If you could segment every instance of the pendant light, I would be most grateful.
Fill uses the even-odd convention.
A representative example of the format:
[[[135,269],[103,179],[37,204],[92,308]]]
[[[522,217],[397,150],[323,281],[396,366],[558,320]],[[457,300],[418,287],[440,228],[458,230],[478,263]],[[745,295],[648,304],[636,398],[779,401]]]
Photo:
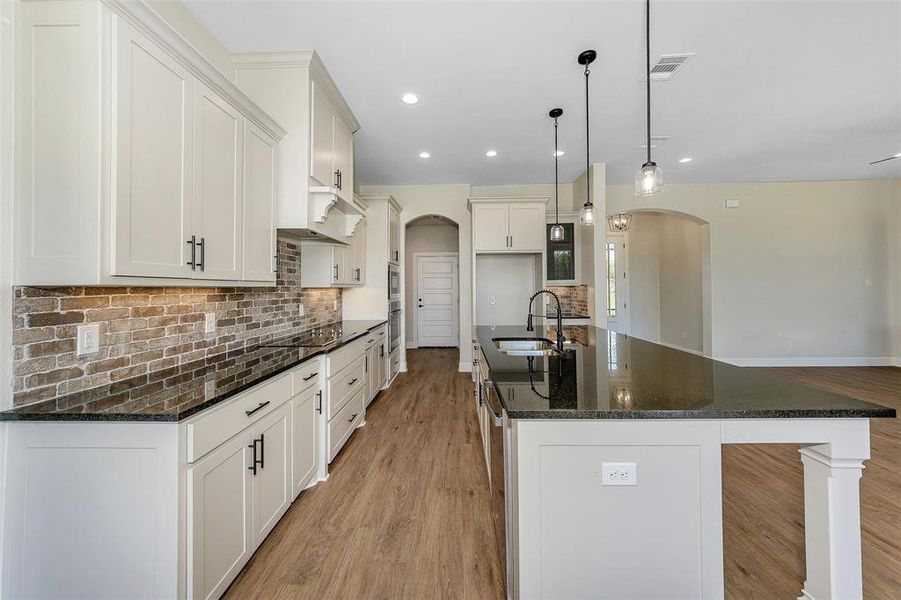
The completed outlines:
[[[565,231],[563,227],[559,222],[559,190],[558,159],[559,155],[558,148],[558,119],[563,113],[562,108],[555,108],[549,111],[549,116],[554,119],[554,139],[555,185],[555,222],[550,231],[550,237],[551,241],[563,241],[565,237]]]
[[[583,225],[590,225],[594,223],[593,205],[591,201],[591,196],[589,139],[589,74],[590,76],[589,66],[596,58],[597,54],[595,50],[586,50],[578,55],[578,63],[584,65],[586,114],[586,200],[580,213],[580,220]]]
[[[663,181],[661,169],[651,159],[651,89],[650,66],[650,0],[646,0],[646,96],[647,160],[635,176],[635,196],[650,196],[662,192]]]
[[[629,213],[621,213],[617,214],[611,215],[607,218],[608,225],[611,231],[622,232],[628,231],[631,223],[632,215]]]

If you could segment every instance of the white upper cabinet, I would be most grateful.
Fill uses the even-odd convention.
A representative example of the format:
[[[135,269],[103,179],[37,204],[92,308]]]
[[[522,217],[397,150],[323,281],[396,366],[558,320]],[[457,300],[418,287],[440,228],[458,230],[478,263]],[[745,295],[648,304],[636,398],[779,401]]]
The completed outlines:
[[[509,249],[508,213],[510,208],[504,204],[487,204],[483,205],[474,205],[472,209],[473,219],[473,249],[477,251],[488,250],[500,250]]]
[[[191,236],[193,213],[192,145],[194,114],[192,106],[194,80],[187,70],[159,47],[122,20],[116,20],[116,121],[114,134],[116,153],[116,171],[111,215],[113,224],[111,274],[154,277],[189,277],[191,246],[187,242]]]
[[[353,203],[353,134],[360,126],[317,54],[313,51],[233,54],[238,86],[286,128],[289,134],[279,145],[277,228],[287,234],[307,238],[312,231],[319,238],[344,243],[362,211]]]
[[[400,214],[392,202],[388,202],[388,229],[389,251],[388,261],[391,263],[400,264]]]
[[[276,171],[274,149],[286,132],[143,3],[111,0],[75,2],[37,0],[21,3],[17,17],[17,37],[22,40],[16,59],[18,122],[22,127],[15,153],[21,174],[16,198],[18,254],[17,283],[21,285],[223,285],[246,281],[248,285],[269,284],[274,234],[262,230],[267,220],[272,227]],[[244,143],[245,128],[253,127],[268,149]],[[245,159],[253,160],[250,188],[244,187]],[[252,211],[245,209],[245,194],[251,194]]]
[[[243,214],[241,200],[243,168],[243,146],[244,124],[239,112],[214,92],[198,82],[195,87],[194,102],[195,111],[194,170],[194,225],[196,249],[192,277],[206,279],[240,280],[242,267],[242,224]]]
[[[336,115],[334,121],[334,141],[333,145],[334,165],[334,170],[337,180],[338,196],[347,202],[352,202],[353,196],[353,131],[342,118]]]
[[[470,199],[473,222],[473,250],[477,252],[544,252],[545,211],[546,199],[527,198],[523,199],[497,198]]]
[[[545,212],[546,208],[544,202],[528,202],[526,203],[517,203],[509,205],[509,221],[510,249],[517,251],[541,251],[545,249]]]
[[[311,112],[310,153],[310,180],[315,185],[337,188],[337,174],[335,169],[334,130],[335,112],[326,94],[317,90],[315,83],[311,83]]]
[[[275,188],[277,143],[259,128],[249,123],[245,123],[244,141],[243,206],[243,279],[251,281],[276,282],[277,237],[275,227]]]
[[[365,221],[361,221],[356,227],[349,246],[348,256],[350,260],[349,279],[351,284],[361,285],[365,284],[366,243],[366,233],[367,227]]]

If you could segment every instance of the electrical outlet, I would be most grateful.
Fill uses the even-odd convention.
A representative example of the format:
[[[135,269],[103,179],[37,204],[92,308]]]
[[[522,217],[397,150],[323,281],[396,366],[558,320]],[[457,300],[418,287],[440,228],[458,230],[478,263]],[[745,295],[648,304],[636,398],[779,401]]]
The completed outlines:
[[[216,381],[213,379],[209,379],[204,382],[204,398],[208,400],[214,397],[216,392]]]
[[[488,300],[490,305],[496,305],[496,296],[489,296]]]
[[[301,317],[303,317],[305,314],[305,308],[303,303],[301,302],[298,307],[299,315]]]
[[[76,352],[77,356],[89,355],[99,352],[100,341],[99,340],[99,324],[95,324],[81,325],[77,327],[77,341]]]
[[[725,207],[728,208],[739,208],[740,206],[740,200],[738,199],[727,199],[725,202]]]
[[[205,313],[204,326],[204,334],[210,334],[215,333],[216,329],[216,322],[215,313]]]
[[[339,301],[335,300],[333,302],[333,310],[337,311],[338,307],[338,302]]]
[[[638,486],[638,474],[637,463],[602,463],[602,478],[601,485],[606,486]]]

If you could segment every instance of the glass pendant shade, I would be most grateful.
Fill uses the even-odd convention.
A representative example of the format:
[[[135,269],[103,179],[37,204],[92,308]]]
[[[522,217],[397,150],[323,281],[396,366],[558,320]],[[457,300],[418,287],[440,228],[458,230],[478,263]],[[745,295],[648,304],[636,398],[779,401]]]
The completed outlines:
[[[632,215],[628,213],[621,213],[619,214],[612,215],[607,218],[609,229],[616,232],[621,232],[628,231],[631,223]]]
[[[558,223],[553,226],[550,231],[550,237],[551,241],[564,241],[565,234],[563,226]]]
[[[580,220],[581,224],[586,225],[590,225],[594,223],[593,204],[588,202],[586,202],[583,206],[580,213]]]
[[[655,162],[647,162],[641,168],[636,175],[635,180],[635,196],[650,196],[658,193],[662,190],[663,182],[662,172]]]

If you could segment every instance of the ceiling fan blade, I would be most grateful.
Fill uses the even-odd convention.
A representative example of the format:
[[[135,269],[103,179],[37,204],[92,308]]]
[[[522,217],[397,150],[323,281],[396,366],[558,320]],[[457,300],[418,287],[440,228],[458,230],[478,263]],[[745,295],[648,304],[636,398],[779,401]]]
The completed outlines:
[[[896,159],[901,158],[901,156],[892,156],[883,159],[877,160],[869,163],[867,164],[872,165],[892,160]]]

